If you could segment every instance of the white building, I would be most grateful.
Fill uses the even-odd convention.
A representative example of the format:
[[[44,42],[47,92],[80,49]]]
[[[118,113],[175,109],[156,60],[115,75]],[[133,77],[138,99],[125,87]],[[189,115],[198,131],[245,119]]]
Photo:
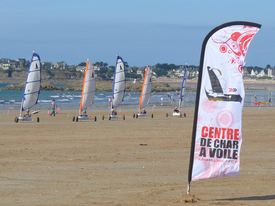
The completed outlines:
[[[273,69],[269,68],[268,69],[268,77],[274,77],[273,74]]]
[[[260,70],[262,71],[256,76],[258,77],[262,77],[266,76],[264,70]]]

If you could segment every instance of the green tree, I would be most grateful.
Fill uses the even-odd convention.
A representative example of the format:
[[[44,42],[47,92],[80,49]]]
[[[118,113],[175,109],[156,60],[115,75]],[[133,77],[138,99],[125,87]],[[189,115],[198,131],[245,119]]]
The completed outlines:
[[[167,75],[167,71],[163,69],[157,68],[153,71],[159,76],[163,76]]]
[[[109,66],[109,69],[113,71],[114,73],[115,67],[116,66]]]
[[[100,62],[98,62],[94,63],[94,65],[99,67],[103,67],[103,65],[104,65],[102,61]]]
[[[132,78],[136,79],[141,78],[141,75],[139,74],[130,73],[126,73],[126,78]]]
[[[86,62],[82,62],[77,66],[86,66]]]
[[[133,67],[131,67],[131,70],[134,72],[132,73],[136,73],[139,68],[135,66]]]
[[[112,78],[114,73],[114,69],[113,69],[109,67],[108,71],[106,73],[106,77],[108,78]]]
[[[125,67],[129,67],[128,63],[125,61],[124,64]]]
[[[4,69],[4,73],[8,73],[8,77],[12,77],[13,68],[10,66],[9,65],[9,69],[5,70]]]

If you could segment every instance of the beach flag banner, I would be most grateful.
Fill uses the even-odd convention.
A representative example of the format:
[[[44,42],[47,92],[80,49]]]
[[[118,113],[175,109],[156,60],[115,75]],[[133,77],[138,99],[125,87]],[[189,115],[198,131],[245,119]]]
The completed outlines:
[[[202,45],[197,92],[194,121],[190,157],[190,161],[188,179],[188,186],[187,193],[190,193],[190,182],[211,178],[232,176],[239,174],[240,153],[242,138],[241,125],[242,127],[242,113],[245,95],[242,77],[242,69],[245,63],[245,58],[250,42],[262,25],[249,22],[230,22],[219,26],[212,30],[206,37]]]

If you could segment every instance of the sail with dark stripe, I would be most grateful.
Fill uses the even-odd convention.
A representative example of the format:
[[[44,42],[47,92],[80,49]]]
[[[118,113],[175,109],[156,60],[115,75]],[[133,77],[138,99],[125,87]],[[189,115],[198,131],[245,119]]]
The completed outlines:
[[[113,83],[112,103],[112,108],[113,108],[119,105],[124,99],[124,97],[126,85],[125,68],[123,59],[119,56],[117,55],[116,67],[115,69]]]
[[[39,55],[34,52],[36,51],[33,51],[33,53],[30,64],[27,77],[22,101],[21,110],[22,111],[29,109],[35,105],[37,103],[40,91],[41,79],[41,63]]]

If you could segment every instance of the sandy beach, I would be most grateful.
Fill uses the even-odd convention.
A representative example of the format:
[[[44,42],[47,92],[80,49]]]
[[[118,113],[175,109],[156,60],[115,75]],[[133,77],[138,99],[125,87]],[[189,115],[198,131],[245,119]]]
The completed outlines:
[[[1,139],[0,144],[0,182],[1,205],[117,205],[176,205],[185,205],[187,184],[187,179],[194,112],[194,108],[185,108],[181,111],[186,112],[187,118],[176,118],[171,116],[173,108],[164,108],[156,107],[154,111],[154,118],[151,118],[151,113],[148,109],[148,117],[142,118],[133,118],[134,110],[122,110],[119,118],[110,121],[106,118],[108,114],[108,110],[93,111],[89,110],[89,114],[97,117],[97,121],[91,120],[79,122],[72,122],[72,116],[77,115],[77,111],[62,111],[54,117],[47,116],[47,111],[43,111],[38,114],[40,122],[24,122],[14,123],[14,117],[19,114],[14,111],[9,114],[2,112],[0,122]],[[191,194],[196,195],[192,199],[198,201],[191,205],[275,205],[275,172],[274,147],[275,143],[274,132],[275,112],[274,107],[264,106],[262,107],[245,107],[243,113],[243,142],[241,152],[240,174],[234,177],[210,179],[191,183]],[[126,115],[126,120],[122,120],[122,115]],[[165,117],[168,111],[169,117]],[[104,114],[105,119],[101,120]]]

